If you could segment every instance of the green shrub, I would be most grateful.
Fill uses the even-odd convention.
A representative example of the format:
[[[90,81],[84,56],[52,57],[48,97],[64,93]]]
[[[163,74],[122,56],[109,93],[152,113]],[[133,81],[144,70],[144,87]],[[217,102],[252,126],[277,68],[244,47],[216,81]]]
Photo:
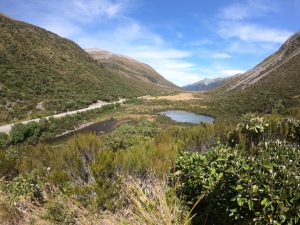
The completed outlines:
[[[298,190],[300,181],[299,173],[300,169],[300,150],[283,142],[278,141],[276,142],[266,142],[261,144],[258,148],[257,156],[248,157],[243,154],[236,148],[217,147],[204,154],[194,153],[184,153],[177,159],[174,171],[170,177],[171,181],[176,184],[176,192],[191,206],[197,202],[198,198],[202,199],[195,208],[197,215],[198,223],[203,223],[206,219],[208,223],[223,224],[298,224],[300,216],[300,211],[299,207],[300,195]]]
[[[53,155],[50,160],[50,167],[58,171],[63,171],[77,184],[84,184],[93,182],[92,172],[90,167],[97,153],[102,150],[103,141],[94,134],[82,134],[78,135],[71,139],[57,151]]]
[[[27,173],[20,175],[16,176],[12,181],[8,181],[1,183],[0,188],[10,193],[11,195],[11,199],[12,203],[16,202],[21,199],[23,198],[28,199],[32,201],[39,202],[43,201],[43,195],[41,191],[41,185],[43,182],[43,178],[42,178],[38,175],[44,171],[32,171],[31,173]]]
[[[117,173],[117,169],[115,163],[116,154],[113,152],[108,150],[104,150],[100,152],[99,151],[96,157],[92,164],[91,168],[95,179],[94,189],[97,195],[95,200],[98,207],[100,207],[103,211],[108,209],[112,210],[118,207],[116,199],[119,193],[120,183],[120,179]]]
[[[26,151],[27,146],[10,146],[4,151],[0,150],[0,176],[6,179],[11,179],[17,175],[18,175],[19,170],[18,172],[17,164],[19,161],[23,156]]]
[[[29,142],[33,142],[33,143],[38,141],[42,131],[41,128],[37,122],[29,122],[31,123],[24,124],[20,123],[13,126],[10,132],[10,140],[12,144],[16,144],[21,143],[26,141]]]
[[[56,224],[67,225],[75,225],[76,223],[74,216],[70,211],[69,213],[67,206],[60,202],[51,202],[46,205],[46,213],[44,216],[44,218]]]
[[[300,147],[300,121],[298,120],[293,119],[289,119],[286,121],[288,125],[289,130],[288,128],[288,134],[287,139],[291,141],[296,142]]]
[[[237,125],[237,130],[241,132],[241,134],[245,137],[244,139],[244,143],[243,143],[248,154],[250,154],[250,149],[254,149],[258,144],[261,140],[262,142],[263,135],[267,128],[268,128],[269,124],[265,118],[266,117],[255,115],[257,114],[248,113],[250,114],[245,114],[242,118],[241,122]]]
[[[7,146],[8,144],[9,136],[5,133],[1,133],[0,131],[0,149],[1,149]]]

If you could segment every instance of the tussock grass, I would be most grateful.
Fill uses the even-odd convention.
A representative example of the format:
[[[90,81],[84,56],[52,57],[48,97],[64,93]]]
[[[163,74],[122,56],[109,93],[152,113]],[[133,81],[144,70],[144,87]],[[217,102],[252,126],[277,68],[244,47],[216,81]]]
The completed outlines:
[[[60,224],[89,225],[102,225],[102,218],[97,214],[88,211],[88,209],[84,207],[79,203],[70,197],[62,196],[60,195],[53,199],[46,199],[44,203],[40,203],[38,204],[27,199],[21,199],[17,202],[10,202],[10,197],[8,193],[0,192],[0,225],[29,225],[33,224],[44,225]]]
[[[121,197],[127,207],[118,213],[106,215],[104,220],[112,223],[107,224],[125,224],[154,225],[189,225],[191,221],[189,214],[182,205],[178,202],[176,197],[171,195],[166,194],[168,189],[166,181],[153,178],[145,180],[138,179],[131,177],[127,177],[122,180]]]
[[[71,197],[59,195],[54,198],[49,197],[42,203],[35,203],[27,199],[20,199],[12,204],[9,200],[9,193],[0,192],[0,207],[1,225],[19,224],[22,225],[36,224],[43,225],[57,224],[100,225],[122,225],[126,224],[149,225],[189,225],[191,218],[183,206],[179,203],[174,195],[167,195],[167,181],[154,178],[143,180],[134,178],[129,176],[122,179],[119,199],[123,206],[121,210],[115,212],[107,211],[103,211],[99,213],[92,212]]]

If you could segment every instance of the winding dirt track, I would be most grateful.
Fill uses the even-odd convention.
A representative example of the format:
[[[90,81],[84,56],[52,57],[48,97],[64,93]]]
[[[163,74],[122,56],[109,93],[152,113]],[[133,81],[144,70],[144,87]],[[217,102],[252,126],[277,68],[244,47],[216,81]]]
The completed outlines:
[[[108,105],[118,103],[122,103],[127,99],[121,99],[121,100],[109,103],[108,102],[100,101],[97,102],[89,106],[89,107],[77,110],[66,112],[58,114],[45,117],[41,118],[35,119],[19,122],[17,123],[21,123],[26,124],[30,122],[37,122],[41,120],[42,119],[48,119],[51,117],[56,118],[60,118],[68,115],[72,115],[78,113],[87,111],[103,107],[104,105]],[[9,133],[11,129],[16,123],[13,123],[9,124],[0,126],[0,132],[5,133]]]

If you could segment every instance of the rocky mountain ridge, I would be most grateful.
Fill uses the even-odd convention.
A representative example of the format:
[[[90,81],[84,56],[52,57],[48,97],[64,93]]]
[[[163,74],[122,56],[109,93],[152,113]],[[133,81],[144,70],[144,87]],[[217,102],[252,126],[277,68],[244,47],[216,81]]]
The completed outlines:
[[[203,91],[213,89],[218,87],[225,83],[229,78],[230,77],[220,77],[216,78],[206,78],[197,82],[193,84],[188,85],[181,87],[185,90],[192,91]]]
[[[291,59],[300,54],[300,32],[297,32],[288,39],[275,53],[268,57],[252,69],[241,75],[241,79],[227,89],[232,90],[238,88],[245,89],[250,86],[253,85],[266,76],[278,68],[286,63],[288,63]]]

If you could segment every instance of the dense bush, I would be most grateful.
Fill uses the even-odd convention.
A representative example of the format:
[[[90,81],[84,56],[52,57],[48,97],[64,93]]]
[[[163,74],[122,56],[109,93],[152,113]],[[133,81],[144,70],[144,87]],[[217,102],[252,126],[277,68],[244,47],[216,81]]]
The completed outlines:
[[[237,125],[237,129],[244,137],[244,143],[246,150],[249,155],[250,148],[255,148],[262,139],[265,131],[269,126],[269,124],[264,117],[260,117],[254,114],[249,113],[251,114],[247,114],[242,117],[242,121]]]
[[[227,148],[222,146],[214,149],[205,154],[193,153],[184,153],[177,159],[174,171],[171,176],[171,180],[177,184],[177,191],[186,202],[190,202],[191,205],[195,204],[198,198],[202,198],[195,211],[199,220],[203,222],[206,218],[210,223],[225,224],[294,224],[299,223],[300,211],[298,207],[300,202],[299,186],[300,180],[299,174],[300,168],[300,158],[299,149],[290,146],[286,143],[277,141],[279,142],[267,142],[262,146],[260,146],[257,156],[247,157],[240,153],[238,149]],[[217,219],[214,215],[218,215]]]
[[[31,122],[27,124],[22,124],[22,123],[14,125],[11,130],[10,133],[10,140],[12,144],[16,144],[21,143],[26,141],[31,142],[36,142],[38,141],[41,134],[44,131],[45,127],[41,126],[36,122]]]
[[[8,143],[9,136],[5,133],[0,133],[0,149],[5,147]]]
[[[182,152],[177,159],[174,170],[170,176],[170,181],[176,186],[176,190],[181,199],[192,207],[196,203],[193,210],[197,215],[194,220],[195,224],[207,222],[209,224],[298,224],[300,217],[300,194],[299,190],[300,176],[300,149],[296,142],[297,131],[295,131],[298,123],[272,117],[257,117],[257,115],[250,114],[243,117],[236,131],[229,133],[228,146],[220,145],[202,154],[198,153]],[[253,151],[249,154],[249,145],[245,145],[241,140],[250,143]],[[285,141],[285,137],[290,137],[290,142]],[[281,139],[274,140],[274,136]]]
[[[288,126],[288,132],[287,139],[291,141],[296,142],[300,147],[300,121],[298,120],[292,119],[288,119],[286,122]]]

